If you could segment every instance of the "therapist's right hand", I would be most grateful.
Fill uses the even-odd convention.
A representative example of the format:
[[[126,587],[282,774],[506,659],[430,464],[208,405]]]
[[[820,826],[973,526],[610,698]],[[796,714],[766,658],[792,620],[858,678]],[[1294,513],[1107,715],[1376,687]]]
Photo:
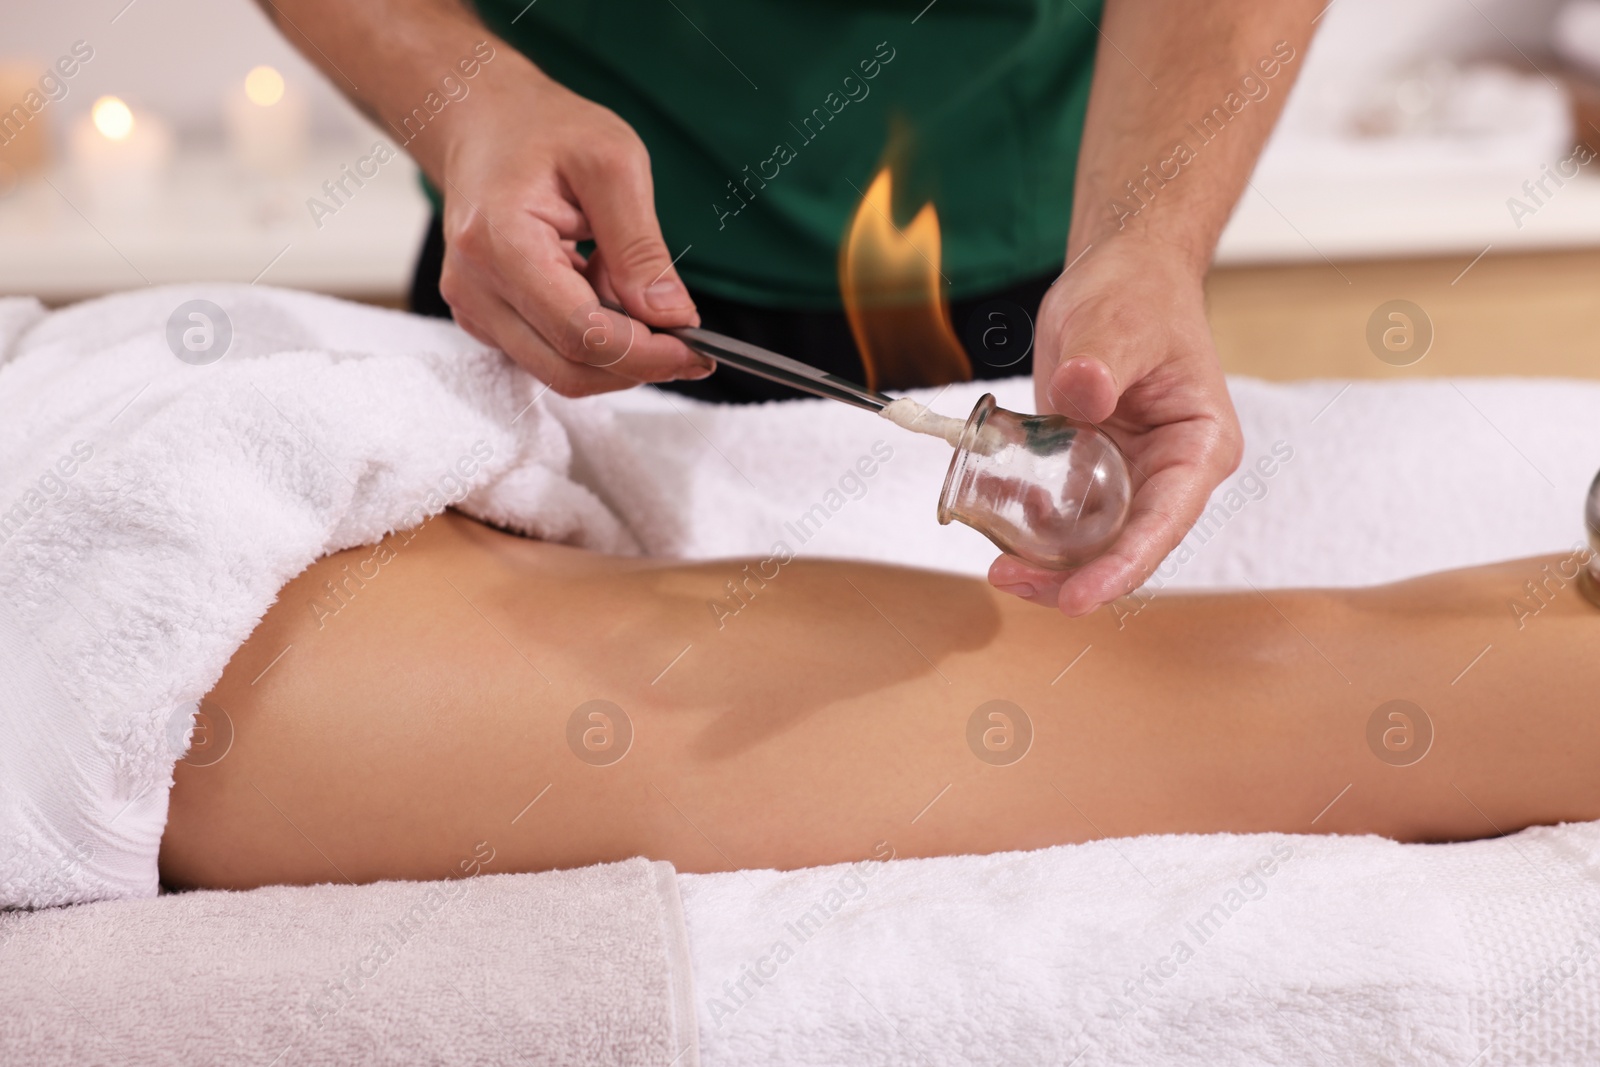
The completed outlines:
[[[579,396],[626,388],[639,383],[705,377],[715,366],[669,335],[648,328],[699,325],[699,315],[675,268],[655,215],[650,160],[635,131],[615,113],[569,91],[502,46],[498,83],[482,79],[465,98],[449,103],[449,121],[420,135],[444,137],[432,174],[443,196],[445,251],[440,290],[460,326],[479,340],[498,347],[561,395]],[[599,306],[600,297],[622,304],[632,319]],[[596,248],[587,260],[576,251],[577,242],[593,239]]]

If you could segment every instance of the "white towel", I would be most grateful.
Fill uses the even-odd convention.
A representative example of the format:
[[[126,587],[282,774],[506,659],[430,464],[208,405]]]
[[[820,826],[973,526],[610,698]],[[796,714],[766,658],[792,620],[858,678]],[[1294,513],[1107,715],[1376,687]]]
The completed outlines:
[[[1446,846],[1405,846],[1381,839],[1263,835],[1154,836],[1014,853],[835,866],[802,871],[680,876],[696,976],[704,1065],[906,1064],[1259,1065],[1273,1064],[1584,1065],[1600,1062],[1599,823],[1531,830],[1507,839]]]
[[[628,438],[606,427],[607,408],[568,403],[451,325],[297,293],[218,285],[147,290],[98,300],[45,316],[33,301],[0,301],[0,437],[0,796],[0,906],[40,905],[153,894],[172,767],[186,745],[190,714],[287,581],[317,558],[409,526],[450,505],[533,535],[617,553],[667,547],[671,510],[652,484],[639,482]],[[169,316],[191,299],[210,299],[231,323],[231,344],[220,361],[198,366],[179,359],[167,340]],[[576,461],[624,501],[632,526],[568,474]]]
[[[681,876],[695,960],[704,1064],[959,1063],[977,1065],[1321,1062],[1359,1064],[1391,1062],[1393,1036],[1414,1022],[1412,1062],[1471,1062],[1467,952],[1451,912],[1404,849],[1383,840],[1215,835],[1207,837],[1154,837],[983,857],[959,857],[736,876]],[[1350,1027],[1350,1005],[1363,1005],[1359,1027]],[[1286,989],[1301,996],[1277,1011]],[[1386,906],[1373,912],[1362,905],[1378,897]]]
[[[1205,519],[1158,571],[1153,585],[1162,588],[1336,586],[1371,584],[1433,571],[1569,549],[1583,537],[1583,497],[1600,464],[1600,382],[1516,378],[1273,383],[1235,376],[1228,381],[1245,435],[1244,463],[1213,495]],[[789,536],[801,554],[882,560],[982,575],[998,552],[981,535],[957,524],[941,528],[933,516],[951,450],[938,439],[903,432],[864,411],[823,400],[740,407],[714,407],[640,390],[606,399],[625,431],[651,439],[671,463],[669,476],[685,501],[683,551],[698,557],[766,551],[774,538]],[[800,545],[787,528],[823,497],[878,440],[894,452],[858,499],[848,497],[811,541]],[[1016,378],[914,392],[944,414],[965,415],[986,390],[1012,410],[1032,411],[1032,382]],[[1274,449],[1293,451],[1291,459],[1275,462]]]
[[[0,914],[0,1059],[18,1067],[83,1067],[92,1063],[134,1067],[221,1063],[282,1067],[522,1064],[555,1067],[594,1062],[641,1067],[696,1067],[696,1034],[680,905],[671,865],[640,860],[539,874],[497,875],[494,842],[479,841],[444,880],[185,893],[152,900]]]

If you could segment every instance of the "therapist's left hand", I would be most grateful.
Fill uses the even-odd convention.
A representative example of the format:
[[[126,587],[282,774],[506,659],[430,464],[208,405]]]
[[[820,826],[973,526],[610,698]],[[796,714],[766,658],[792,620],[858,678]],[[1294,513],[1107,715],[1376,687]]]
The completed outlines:
[[[1137,590],[1190,530],[1215,487],[1237,468],[1242,454],[1242,435],[1205,316],[1202,284],[1205,264],[1141,235],[1120,234],[1087,251],[1049,290],[1040,307],[1034,356],[1035,393],[1039,408],[1098,425],[1116,441],[1128,459],[1135,489],[1128,526],[1105,555],[1071,572],[1046,571],[1007,555],[993,563],[988,578],[997,587],[1075,617]]]

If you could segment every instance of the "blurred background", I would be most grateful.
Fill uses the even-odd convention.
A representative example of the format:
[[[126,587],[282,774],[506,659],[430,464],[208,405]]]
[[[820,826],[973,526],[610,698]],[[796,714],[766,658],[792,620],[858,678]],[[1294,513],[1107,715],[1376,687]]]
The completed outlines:
[[[1208,291],[1213,329],[1228,369],[1269,378],[1387,374],[1548,374],[1600,376],[1600,162],[1588,161],[1600,144],[1600,0],[1335,0],[1325,11],[1286,114],[1221,242]],[[391,138],[360,117],[247,0],[79,0],[19,6],[8,15],[0,58],[0,193],[0,291],[61,303],[149,283],[226,279],[308,289],[401,307],[428,214],[410,161],[400,154],[336,198],[325,188]],[[1387,357],[1373,348],[1373,316],[1397,299],[1417,308],[1425,358]]]

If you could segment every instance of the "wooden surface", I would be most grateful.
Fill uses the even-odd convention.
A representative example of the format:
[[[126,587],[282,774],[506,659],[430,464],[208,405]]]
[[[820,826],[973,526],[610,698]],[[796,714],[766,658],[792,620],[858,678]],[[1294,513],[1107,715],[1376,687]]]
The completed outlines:
[[[1600,378],[1600,249],[1503,255],[1490,252],[1467,270],[1471,256],[1246,267],[1215,268],[1206,286],[1213,335],[1227,371],[1270,379],[1504,375]],[[1410,300],[1425,311],[1435,334],[1427,355],[1410,367],[1395,367],[1377,357],[1368,343],[1368,321],[1380,306],[1394,299]]]

